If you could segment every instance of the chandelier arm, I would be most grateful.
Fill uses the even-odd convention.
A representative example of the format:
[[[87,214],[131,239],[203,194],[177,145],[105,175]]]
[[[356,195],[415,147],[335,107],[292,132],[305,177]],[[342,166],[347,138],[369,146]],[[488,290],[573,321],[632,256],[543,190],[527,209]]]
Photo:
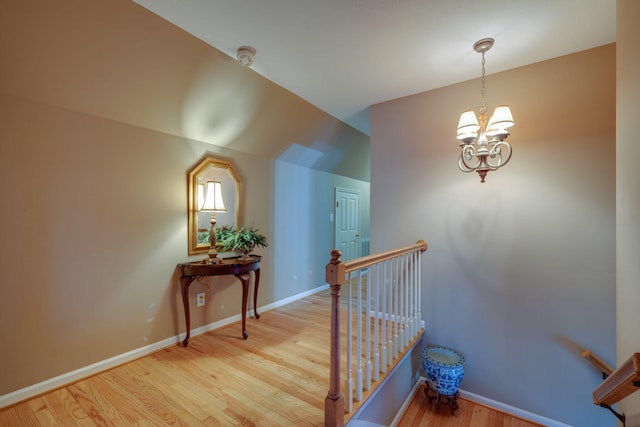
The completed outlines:
[[[460,170],[464,172],[471,172],[475,171],[480,164],[480,159],[477,158],[476,153],[475,147],[471,145],[465,145],[462,149],[459,157],[458,164]],[[474,158],[476,159],[475,165],[471,165],[466,162]]]
[[[459,156],[458,163],[459,170],[465,173],[473,172],[476,169],[471,168],[467,166],[461,156],[460,158]]]
[[[511,157],[512,153],[512,149],[509,143],[505,141],[499,141],[493,145],[489,153],[487,160],[487,164],[492,172],[508,163]],[[503,161],[503,148],[506,153],[506,160]],[[489,159],[497,159],[497,163],[491,163]]]

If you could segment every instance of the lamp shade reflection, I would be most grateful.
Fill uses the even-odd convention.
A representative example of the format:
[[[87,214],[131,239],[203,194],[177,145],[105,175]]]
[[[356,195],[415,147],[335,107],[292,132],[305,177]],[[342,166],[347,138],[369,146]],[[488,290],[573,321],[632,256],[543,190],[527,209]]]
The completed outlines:
[[[223,200],[222,195],[222,187],[221,182],[217,181],[208,181],[206,185],[206,191],[204,195],[204,199],[200,210],[205,212],[226,211]],[[200,195],[198,193],[198,198]],[[200,188],[197,189],[200,191]]]
[[[215,212],[221,212],[226,211],[223,200],[222,193],[222,185],[220,181],[211,180],[213,181],[207,181],[206,187],[202,184],[198,184],[197,193],[198,210],[205,212],[211,212],[209,241],[210,247],[208,255],[212,262],[217,262],[217,256],[216,243],[217,241]]]

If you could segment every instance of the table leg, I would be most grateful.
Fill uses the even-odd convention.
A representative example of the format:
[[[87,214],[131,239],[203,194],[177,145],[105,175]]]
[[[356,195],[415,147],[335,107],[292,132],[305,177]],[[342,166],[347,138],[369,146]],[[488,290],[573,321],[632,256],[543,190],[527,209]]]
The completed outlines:
[[[254,314],[256,319],[259,319],[260,317],[259,313],[257,311],[257,299],[258,291],[260,276],[260,270],[259,268],[255,270],[254,274],[255,274],[254,295]]]
[[[186,331],[186,336],[182,343],[185,348],[189,343],[190,339],[190,311],[188,294],[188,290],[190,285],[195,278],[191,276],[182,276],[180,279],[182,295],[184,311],[185,315]]]
[[[241,282],[243,287],[242,292],[242,334],[244,339],[248,339],[248,333],[246,329],[246,316],[248,296],[249,280],[249,273],[242,273],[244,274],[235,275]]]

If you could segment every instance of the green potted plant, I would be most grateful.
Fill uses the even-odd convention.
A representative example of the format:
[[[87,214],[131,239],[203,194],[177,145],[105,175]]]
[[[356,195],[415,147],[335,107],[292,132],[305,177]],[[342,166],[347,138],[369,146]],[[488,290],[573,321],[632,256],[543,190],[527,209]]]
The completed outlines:
[[[243,226],[235,230],[228,230],[228,232],[221,236],[220,245],[223,251],[232,251],[242,255],[240,259],[245,260],[250,259],[249,254],[257,247],[269,247],[265,236],[259,233],[259,230],[253,226]]]
[[[222,242],[235,232],[233,226],[228,225],[224,225],[220,227],[216,227],[216,248],[224,251],[223,247]],[[207,243],[210,241],[207,237]]]

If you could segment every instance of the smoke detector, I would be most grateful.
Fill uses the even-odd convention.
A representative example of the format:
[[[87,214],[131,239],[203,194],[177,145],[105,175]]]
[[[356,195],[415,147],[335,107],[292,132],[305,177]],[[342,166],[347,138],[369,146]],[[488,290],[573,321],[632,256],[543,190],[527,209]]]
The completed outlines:
[[[238,48],[237,55],[237,59],[240,64],[246,67],[252,66],[255,53],[256,55],[256,51],[254,48],[247,46],[243,46]]]

